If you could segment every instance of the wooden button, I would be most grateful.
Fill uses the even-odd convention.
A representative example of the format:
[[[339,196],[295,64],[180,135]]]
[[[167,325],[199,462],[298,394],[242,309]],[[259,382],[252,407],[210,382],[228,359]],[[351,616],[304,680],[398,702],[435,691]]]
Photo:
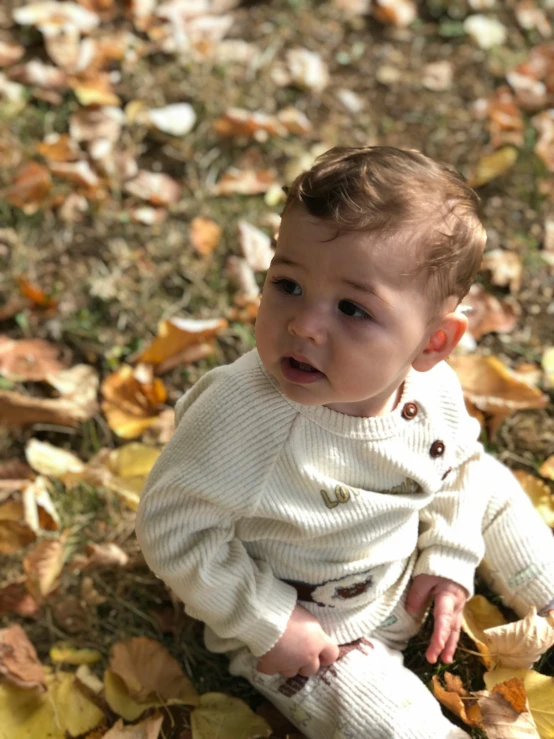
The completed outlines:
[[[418,413],[418,406],[413,402],[409,402],[404,405],[402,411],[402,417],[408,420],[413,419]]]
[[[443,442],[439,440],[432,442],[430,450],[430,455],[434,458],[438,457],[443,455],[445,450],[445,446]]]

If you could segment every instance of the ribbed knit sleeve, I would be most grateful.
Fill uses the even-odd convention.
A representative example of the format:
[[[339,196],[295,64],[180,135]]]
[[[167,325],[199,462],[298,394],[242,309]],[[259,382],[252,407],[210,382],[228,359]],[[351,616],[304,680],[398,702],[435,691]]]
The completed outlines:
[[[482,465],[482,454],[479,450],[475,455],[450,473],[440,491],[437,492],[428,506],[420,511],[420,533],[418,541],[419,554],[413,575],[427,574],[447,578],[460,584],[467,590],[469,595],[473,595],[475,571],[484,555],[484,542],[481,531],[482,511],[486,498],[481,492],[483,488],[483,480],[479,478]]]
[[[137,538],[149,566],[184,602],[187,613],[205,622],[219,637],[240,639],[257,657],[271,649],[283,633],[296,602],[296,590],[275,577],[268,563],[251,559],[234,529],[238,521],[255,513],[271,470],[287,438],[293,415],[289,405],[283,403],[247,356],[233,365],[210,372],[179,402],[177,410],[178,425],[175,433],[150,474],[138,511],[136,525]],[[255,404],[246,402],[246,398],[259,398]]]

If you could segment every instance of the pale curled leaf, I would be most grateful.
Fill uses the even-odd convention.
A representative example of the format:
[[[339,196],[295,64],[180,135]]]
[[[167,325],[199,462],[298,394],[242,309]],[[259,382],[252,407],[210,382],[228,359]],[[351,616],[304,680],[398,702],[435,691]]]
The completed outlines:
[[[512,623],[487,629],[484,632],[494,663],[501,667],[506,667],[514,669],[523,669],[531,667],[554,643],[554,628],[549,619],[537,615],[534,606],[525,618]]]
[[[45,684],[45,673],[43,665],[39,661],[36,652],[21,626],[16,624],[8,628],[0,630],[0,674],[11,683],[23,688],[38,687],[44,690]]]
[[[481,655],[481,659],[487,667],[491,667],[492,663],[492,659],[487,641],[485,632],[489,628],[506,624],[506,620],[498,608],[491,603],[483,596],[477,595],[470,599],[464,606],[462,628],[470,637],[475,643]]]
[[[485,673],[484,678],[485,684],[488,690],[492,690],[499,683],[505,682],[515,677],[519,677],[523,680],[530,710],[540,735],[541,739],[554,739],[554,678],[536,672],[532,670],[515,670],[507,668],[498,668],[493,671]]]
[[[156,714],[136,724],[124,726],[123,721],[119,720],[101,739],[158,739],[161,729],[163,721],[163,715]]]
[[[481,711],[483,726],[485,728],[488,739],[541,739],[532,715],[529,711],[518,713],[501,693],[488,693],[488,691],[480,691],[475,694],[479,699],[479,707]]]
[[[23,568],[27,577],[27,588],[36,601],[40,601],[56,589],[63,565],[63,547],[60,541],[41,540],[33,550],[26,555],[23,561]]]

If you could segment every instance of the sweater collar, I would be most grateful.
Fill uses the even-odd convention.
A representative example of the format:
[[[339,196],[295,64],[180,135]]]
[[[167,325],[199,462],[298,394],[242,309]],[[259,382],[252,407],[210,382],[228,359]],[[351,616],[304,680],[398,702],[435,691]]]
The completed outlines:
[[[282,392],[277,382],[267,371],[260,360],[258,352],[254,350],[260,370],[283,399],[297,412],[319,426],[337,435],[357,439],[374,440],[388,438],[404,432],[408,422],[411,428],[425,419],[427,415],[421,401],[423,394],[423,375],[412,368],[404,381],[402,395],[400,401],[394,410],[382,416],[358,417],[340,413],[323,406],[311,406],[300,404],[288,399]],[[409,421],[402,415],[403,408],[407,402],[417,403],[418,409],[418,415]]]

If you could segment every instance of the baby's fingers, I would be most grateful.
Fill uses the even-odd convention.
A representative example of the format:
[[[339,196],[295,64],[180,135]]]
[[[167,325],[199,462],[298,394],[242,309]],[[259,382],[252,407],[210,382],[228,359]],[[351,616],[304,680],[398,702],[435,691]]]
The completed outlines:
[[[453,661],[460,635],[462,618],[461,612],[457,617],[454,618],[452,622],[450,634],[447,640],[441,655],[441,658],[444,663],[450,663]]]
[[[435,597],[435,604],[433,613],[434,619],[434,628],[430,643],[426,653],[426,657],[429,662],[434,664],[443,651],[447,643],[450,636],[454,619],[455,599],[451,593],[438,593]]]

